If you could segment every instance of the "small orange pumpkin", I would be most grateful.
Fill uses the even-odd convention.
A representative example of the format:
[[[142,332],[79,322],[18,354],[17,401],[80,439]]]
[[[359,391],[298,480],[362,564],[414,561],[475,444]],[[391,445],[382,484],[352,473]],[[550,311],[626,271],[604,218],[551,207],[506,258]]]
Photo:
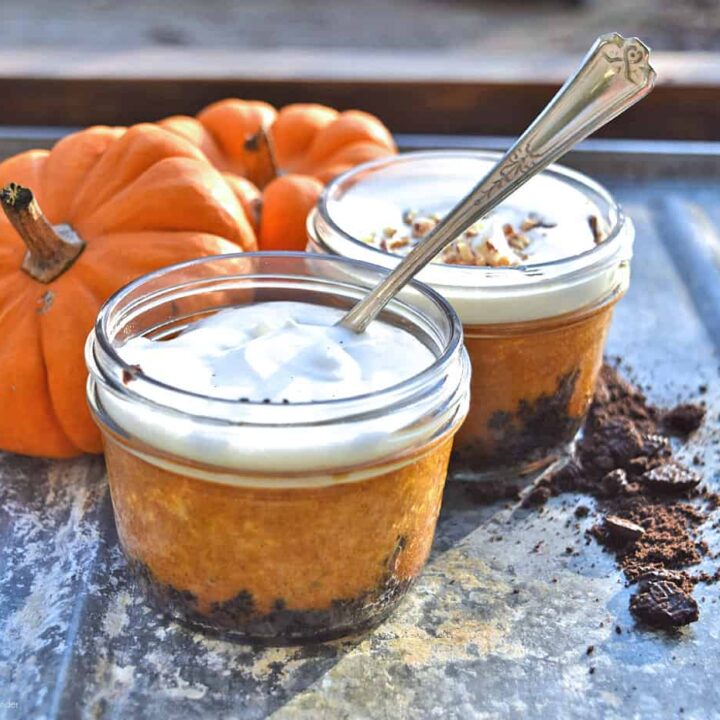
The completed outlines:
[[[282,108],[270,129],[277,164],[282,172],[310,175],[325,183],[342,173],[361,163],[396,153],[396,146],[390,132],[374,115],[358,110],[339,111],[317,104],[293,104]],[[212,106],[204,112],[210,114]]]
[[[274,170],[268,158],[261,153],[249,138],[254,138],[262,128],[270,127],[277,116],[276,110],[269,104],[259,101],[243,101],[237,100],[228,105],[226,100],[213,104],[198,114],[197,118],[186,116],[173,116],[158,122],[160,126],[185,138],[201,149],[211,163],[219,170],[245,178],[261,188],[274,177]],[[232,132],[226,132],[225,128],[232,128]]]
[[[186,138],[198,146],[218,169],[244,177],[262,188],[278,174],[291,173],[312,176],[324,183],[357,164],[396,153],[396,146],[391,134],[377,117],[359,110],[338,111],[318,104],[289,104],[278,112],[265,102],[227,99],[209,105],[195,117],[173,116],[159,122],[161,126]],[[270,148],[258,138],[263,130],[268,133]]]
[[[303,250],[306,244],[305,222],[308,212],[314,207],[325,183],[337,175],[361,163],[395,153],[396,147],[391,134],[378,118],[356,109],[342,112],[318,104],[291,104],[277,112],[265,103],[232,99],[227,99],[209,105],[195,117],[176,116],[160,121],[161,126],[189,140],[202,150],[213,164],[223,172],[243,177],[244,182],[232,183],[239,198],[250,214],[256,214],[259,245],[263,250]]]
[[[0,448],[17,453],[61,457],[101,451],[100,435],[90,416],[85,399],[86,370],[83,355],[83,345],[103,301],[121,286],[142,274],[182,260],[257,247],[254,232],[232,188],[194,145],[150,123],[126,129],[94,127],[63,138],[51,151],[37,150],[26,152],[0,163],[0,199],[4,213],[0,218]]]

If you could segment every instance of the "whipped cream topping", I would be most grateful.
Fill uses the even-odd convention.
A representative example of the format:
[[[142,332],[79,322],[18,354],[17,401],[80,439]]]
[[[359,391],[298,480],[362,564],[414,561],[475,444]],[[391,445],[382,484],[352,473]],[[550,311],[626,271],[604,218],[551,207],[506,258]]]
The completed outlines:
[[[463,248],[456,241],[416,276],[441,293],[453,306],[465,326],[523,322],[563,315],[615,297],[626,290],[635,229],[605,189],[580,173],[555,165],[534,177],[472,228],[471,237],[461,237]],[[308,220],[309,250],[369,262],[391,269],[427,234],[428,226],[414,229],[415,219],[438,221],[492,168],[500,154],[481,151],[432,151],[405,154],[361,166],[331,182]],[[409,222],[408,211],[414,209],[418,215]]]
[[[126,363],[140,368],[111,367],[115,383],[107,383],[107,365],[99,366],[95,333],[89,337],[86,353],[90,375],[88,395],[95,412],[120,431],[139,442],[126,448],[146,461],[181,474],[215,482],[252,487],[310,487],[356,481],[378,474],[376,463],[383,461],[382,473],[413,461],[412,451],[456,428],[468,410],[469,360],[462,343],[439,365],[444,342],[429,329],[436,326],[414,321],[401,310],[398,316],[417,332],[377,320],[360,336],[335,326],[342,313],[341,309],[299,302],[273,301],[225,309],[190,324],[180,333],[154,339],[136,335],[115,346],[116,353]]]
[[[373,322],[363,334],[357,334],[336,324],[343,314],[341,309],[298,302],[276,301],[255,304],[222,310],[193,324],[178,335],[166,340],[155,340],[142,337],[132,338],[119,349],[119,354],[128,364],[139,366],[144,374],[176,388],[210,397],[247,402],[302,403],[341,399],[373,393],[397,384],[429,367],[435,360],[433,353],[419,340],[408,332],[383,322]]]

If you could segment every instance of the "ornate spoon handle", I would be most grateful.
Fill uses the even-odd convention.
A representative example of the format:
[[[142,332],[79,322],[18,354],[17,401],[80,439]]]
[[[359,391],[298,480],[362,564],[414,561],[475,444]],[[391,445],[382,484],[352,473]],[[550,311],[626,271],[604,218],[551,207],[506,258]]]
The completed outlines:
[[[598,37],[577,71],[566,82],[542,112],[492,169],[465,198],[460,201],[426,239],[415,247],[387,277],[345,315],[339,324],[361,333],[397,292],[445,246],[495,207],[533,176],[566,153],[576,144],[636,103],[653,89],[656,75],[649,62],[649,49],[637,38],[626,39],[614,33]]]

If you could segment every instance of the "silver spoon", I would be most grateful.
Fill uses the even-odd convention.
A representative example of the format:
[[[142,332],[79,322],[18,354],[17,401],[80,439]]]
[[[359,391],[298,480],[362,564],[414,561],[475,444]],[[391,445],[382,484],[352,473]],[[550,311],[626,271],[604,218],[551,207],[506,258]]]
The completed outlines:
[[[419,244],[371,291],[340,320],[339,324],[358,333],[362,332],[402,287],[437,255],[439,251],[489,212],[532,177],[570,150],[573,146],[623,112],[650,92],[654,85],[656,74],[649,62],[649,48],[636,38],[625,38],[616,33],[601,36],[596,40],[579,68],[566,82],[542,112],[485,177],[456,205],[423,242]]]

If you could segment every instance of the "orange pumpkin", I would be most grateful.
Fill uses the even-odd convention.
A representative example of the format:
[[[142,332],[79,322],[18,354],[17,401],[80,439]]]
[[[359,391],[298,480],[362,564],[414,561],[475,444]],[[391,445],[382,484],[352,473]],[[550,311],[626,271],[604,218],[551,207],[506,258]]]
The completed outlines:
[[[308,214],[316,204],[324,185],[314,177],[303,175],[281,175],[271,180],[264,188],[262,192],[254,185],[244,178],[225,173],[224,177],[233,189],[251,221],[256,232],[261,250],[287,250],[304,251],[307,241],[305,222]]]
[[[271,160],[254,146],[252,138],[256,138],[261,129],[272,125],[277,114],[275,109],[269,104],[259,101],[241,101],[237,100],[230,105],[223,101],[212,105],[200,112],[196,118],[185,116],[173,116],[159,122],[160,126],[185,138],[200,148],[213,165],[219,170],[245,178],[261,188],[274,177],[274,169],[271,165]],[[225,128],[232,128],[232,132],[225,132]]]
[[[394,154],[397,148],[390,132],[375,116],[358,110],[339,112],[331,108],[315,104],[293,104],[282,108],[270,129],[277,164],[282,172],[310,175],[325,183],[342,173],[361,163]],[[213,106],[204,111],[210,115]]]
[[[396,149],[392,136],[379,119],[365,112],[354,110],[342,112],[318,104],[293,104],[276,111],[265,103],[232,99],[226,99],[210,105],[195,118],[176,116],[160,121],[161,126],[193,142],[219,170],[245,179],[243,183],[231,183],[244,206],[260,208],[256,227],[261,250],[303,250],[306,243],[305,221],[308,213],[316,203],[325,182],[358,164],[395,153]]]
[[[259,233],[263,250],[287,250],[302,251],[306,249],[307,237],[305,222],[308,214],[316,204],[323,189],[322,182],[310,176],[290,174],[276,178],[265,187],[263,194],[263,211],[260,218]]]
[[[255,234],[232,188],[194,145],[150,123],[126,129],[94,127],[64,138],[51,150],[28,151],[0,163],[0,200],[5,213],[0,218],[0,448],[18,453],[62,457],[101,450],[100,438],[86,405],[83,346],[102,302],[122,285],[142,274],[173,263],[202,256],[256,248]]]

